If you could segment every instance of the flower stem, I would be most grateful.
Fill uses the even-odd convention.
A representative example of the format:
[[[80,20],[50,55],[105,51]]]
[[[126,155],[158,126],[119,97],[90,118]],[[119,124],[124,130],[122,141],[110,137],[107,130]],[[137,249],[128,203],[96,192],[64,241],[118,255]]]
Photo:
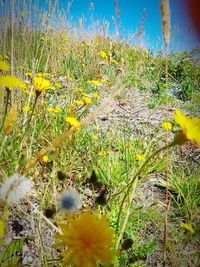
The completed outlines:
[[[25,127],[25,131],[24,132],[22,140],[24,137],[26,132],[30,125],[30,123],[32,119],[33,115],[36,105],[38,99],[38,95],[36,95],[32,110],[31,114],[26,126]]]
[[[1,128],[0,132],[2,132],[4,125],[8,110],[8,106],[10,97],[10,91],[7,87],[6,89],[6,93],[7,91],[6,98],[6,103],[4,116],[2,122]]]
[[[124,196],[120,205],[117,221],[116,232],[117,233],[119,228],[119,224],[120,218],[125,201],[131,190],[132,189],[126,214],[122,227],[120,231],[120,234],[117,240],[116,245],[116,250],[118,249],[119,245],[127,224],[130,213],[131,206],[135,191],[138,182],[138,178],[151,159],[167,148],[174,146],[175,144],[176,143],[172,142],[171,143],[160,148],[151,154],[141,166],[137,173],[136,173],[132,179],[121,191],[124,191],[127,187],[127,190]],[[144,176],[140,182],[141,183],[145,177]]]

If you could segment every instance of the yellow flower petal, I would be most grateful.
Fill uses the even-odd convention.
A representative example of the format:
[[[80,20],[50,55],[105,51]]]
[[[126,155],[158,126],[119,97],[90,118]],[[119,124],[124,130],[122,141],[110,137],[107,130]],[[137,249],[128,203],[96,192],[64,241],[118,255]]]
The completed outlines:
[[[10,68],[6,62],[2,61],[0,61],[0,70],[4,71],[8,71]]]
[[[80,126],[80,124],[75,117],[68,117],[68,115],[65,119],[65,121],[69,123],[70,125],[76,127],[74,128],[79,128]]]
[[[115,254],[112,249],[113,242],[114,232],[109,226],[105,218],[98,218],[97,215],[88,213],[78,215],[74,218],[71,216],[69,217],[67,226],[64,224],[60,225],[61,231],[62,229],[62,234],[55,235],[55,237],[59,242],[56,246],[61,246],[65,249],[63,253],[63,262],[66,266],[70,264],[77,267],[97,266],[99,262],[107,264],[110,264]]]
[[[0,86],[3,86],[9,89],[10,90],[12,90],[14,88],[26,88],[26,84],[18,79],[17,77],[9,75],[4,75],[6,76],[0,76]]]
[[[191,118],[186,117],[184,114],[182,114],[180,110],[176,110],[174,115],[174,119],[177,124],[181,127],[181,131],[176,137],[176,142],[180,144],[182,144],[186,142],[187,141],[191,141],[195,142],[199,147],[200,145],[200,119],[195,117]]]
[[[167,130],[171,131],[172,129],[172,123],[170,122],[166,122],[168,121],[162,123],[162,129],[163,127],[166,131]]]
[[[36,92],[41,93],[46,90],[49,89],[50,85],[50,82],[48,80],[44,79],[41,77],[37,77],[33,79],[33,85],[35,89]]]

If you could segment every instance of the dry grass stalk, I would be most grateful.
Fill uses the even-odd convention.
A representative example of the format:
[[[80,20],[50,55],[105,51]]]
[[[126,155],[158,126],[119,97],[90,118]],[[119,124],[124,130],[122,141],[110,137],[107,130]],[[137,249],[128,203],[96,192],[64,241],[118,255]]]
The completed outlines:
[[[5,135],[9,135],[11,132],[13,128],[13,126],[16,120],[17,114],[17,105],[14,105],[10,111],[6,119],[5,124],[4,130],[3,130]]]
[[[161,0],[161,4],[160,6],[161,10],[162,22],[162,29],[163,35],[165,46],[169,46],[168,45],[170,41],[170,13],[169,0]]]

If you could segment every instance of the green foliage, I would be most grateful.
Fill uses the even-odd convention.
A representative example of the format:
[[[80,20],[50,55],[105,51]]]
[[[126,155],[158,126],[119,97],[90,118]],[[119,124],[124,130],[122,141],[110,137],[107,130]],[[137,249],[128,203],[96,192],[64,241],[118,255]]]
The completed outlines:
[[[24,243],[24,238],[20,238],[20,239],[12,241],[12,242],[0,251],[0,264],[2,267],[17,266],[20,260],[19,252],[20,254]]]

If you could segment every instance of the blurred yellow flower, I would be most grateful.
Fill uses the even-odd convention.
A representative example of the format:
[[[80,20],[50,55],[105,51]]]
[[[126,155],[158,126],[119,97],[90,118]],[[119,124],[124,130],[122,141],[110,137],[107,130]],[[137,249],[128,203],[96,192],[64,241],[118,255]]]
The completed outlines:
[[[107,156],[111,153],[108,151],[99,151],[98,154],[100,156]]]
[[[92,136],[93,140],[97,141],[99,139],[97,135],[94,135]]]
[[[100,95],[96,93],[93,93],[93,97],[98,100],[99,98],[100,100]]]
[[[95,124],[93,127],[94,130],[98,131],[99,129]]]
[[[95,86],[100,86],[100,82],[96,80],[88,80],[87,83],[90,84],[94,85]]]
[[[117,60],[112,59],[112,63],[114,63],[116,65],[120,64],[116,61]]]
[[[136,154],[136,158],[140,161],[143,161],[145,159],[144,156],[143,156],[140,154]]]
[[[68,117],[68,115],[65,119],[65,121],[69,123],[70,125],[76,127],[74,128],[79,128],[80,126],[80,124],[75,117]]]
[[[167,121],[166,121],[162,123],[162,129],[163,127],[166,131],[167,130],[171,131],[172,129],[172,123]]]
[[[68,224],[59,224],[62,231],[62,234],[56,234],[55,237],[58,241],[55,247],[64,247],[65,249],[62,254],[63,256],[63,262],[67,267],[69,263],[70,264],[77,267],[92,267],[99,266],[99,263],[103,263],[107,265],[111,264],[112,260],[115,255],[114,251],[112,249],[114,235],[114,231],[110,228],[106,219],[104,218],[98,218],[98,216],[94,214],[88,213],[78,215],[74,219],[71,215],[68,220]]]
[[[104,79],[101,79],[100,82],[102,83],[106,83],[104,84],[108,83],[108,81]]]
[[[108,60],[108,55],[103,51],[99,51],[98,54],[102,59],[107,60]]]
[[[196,143],[199,147],[200,145],[200,119],[195,117],[191,118],[186,117],[184,114],[182,114],[180,110],[176,110],[174,115],[174,119],[177,124],[181,127],[181,131],[175,136],[175,142],[177,142],[179,144],[183,144],[188,141],[192,141]]]
[[[60,113],[62,110],[58,105],[54,110],[54,113]]]
[[[47,111],[51,113],[54,111],[54,108],[51,107],[47,107]]]
[[[45,155],[42,157],[42,161],[45,163],[49,162],[49,160],[48,155]]]
[[[14,88],[26,88],[26,84],[18,79],[17,77],[9,75],[4,75],[6,76],[0,76],[0,86],[3,86],[9,89],[10,90],[12,90]]]
[[[76,100],[76,104],[82,106],[84,105],[84,102],[81,100]]]
[[[84,95],[83,100],[85,103],[85,104],[90,105],[92,104],[92,101],[89,97],[85,96]]]
[[[46,90],[49,89],[50,85],[50,82],[48,80],[44,79],[41,77],[35,77],[33,80],[33,85],[35,89],[36,93],[40,94],[41,93]]]
[[[4,61],[0,61],[0,70],[4,71],[8,71],[10,69],[9,65],[5,62]]]
[[[21,109],[26,112],[30,110],[30,107],[29,106],[25,106]]]

